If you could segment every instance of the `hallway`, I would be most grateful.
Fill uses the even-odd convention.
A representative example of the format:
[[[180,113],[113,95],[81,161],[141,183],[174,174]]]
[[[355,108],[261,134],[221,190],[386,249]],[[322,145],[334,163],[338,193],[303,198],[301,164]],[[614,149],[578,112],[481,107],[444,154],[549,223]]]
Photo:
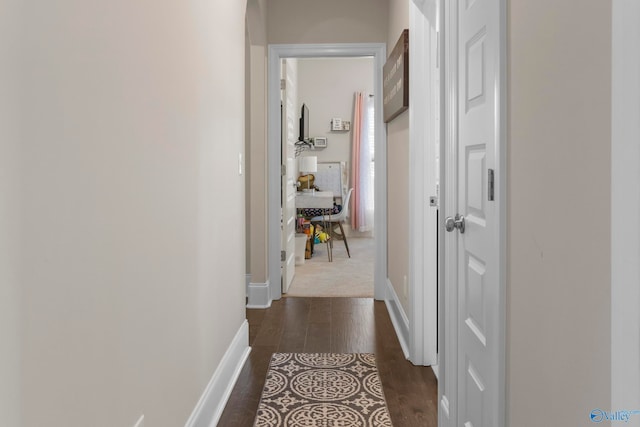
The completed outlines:
[[[273,352],[292,352],[375,353],[390,415],[395,426],[406,427],[437,427],[437,382],[430,367],[416,367],[406,360],[396,336],[384,303],[362,298],[284,298],[273,302],[271,308],[264,310],[247,310],[251,351],[250,356],[242,371],[218,425],[222,427],[242,427],[251,426],[254,419],[270,358]]]

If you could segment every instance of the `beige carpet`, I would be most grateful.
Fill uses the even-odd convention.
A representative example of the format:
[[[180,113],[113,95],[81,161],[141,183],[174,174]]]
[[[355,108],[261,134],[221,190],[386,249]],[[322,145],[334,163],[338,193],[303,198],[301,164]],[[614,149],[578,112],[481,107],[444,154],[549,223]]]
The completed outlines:
[[[375,354],[340,354],[274,353],[271,360],[255,421],[253,427],[392,427],[376,365]]]
[[[351,257],[349,259],[343,241],[339,240],[334,241],[333,252],[333,262],[328,261],[326,244],[316,244],[313,258],[305,260],[304,265],[297,266],[293,282],[285,296],[298,297],[374,297],[374,277],[375,241],[371,238],[348,238]]]

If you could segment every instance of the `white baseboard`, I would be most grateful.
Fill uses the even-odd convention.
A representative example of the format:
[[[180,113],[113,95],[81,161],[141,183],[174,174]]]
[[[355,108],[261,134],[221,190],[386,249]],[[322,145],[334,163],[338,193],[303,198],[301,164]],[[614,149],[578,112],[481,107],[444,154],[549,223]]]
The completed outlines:
[[[433,370],[435,376],[438,381],[439,379],[439,369],[438,365],[434,365],[436,364],[432,365],[431,364],[432,372]]]
[[[249,346],[249,327],[246,319],[239,329],[210,380],[184,427],[214,427],[216,426],[244,364],[251,350]]]
[[[410,359],[409,344],[410,340],[409,339],[410,335],[409,322],[408,318],[401,304],[393,286],[388,277],[386,281],[387,289],[387,298],[385,299],[385,303],[398,338],[406,359]]]
[[[269,280],[265,283],[248,283],[247,296],[248,301],[246,308],[261,309],[269,308],[272,303]]]

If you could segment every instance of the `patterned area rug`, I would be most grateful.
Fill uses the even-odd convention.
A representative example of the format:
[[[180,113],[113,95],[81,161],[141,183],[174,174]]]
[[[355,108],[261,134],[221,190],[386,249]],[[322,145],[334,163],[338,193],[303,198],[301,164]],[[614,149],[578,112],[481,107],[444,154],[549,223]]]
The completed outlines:
[[[347,427],[388,427],[392,426],[373,354],[275,353],[272,357],[255,422],[253,427]]]

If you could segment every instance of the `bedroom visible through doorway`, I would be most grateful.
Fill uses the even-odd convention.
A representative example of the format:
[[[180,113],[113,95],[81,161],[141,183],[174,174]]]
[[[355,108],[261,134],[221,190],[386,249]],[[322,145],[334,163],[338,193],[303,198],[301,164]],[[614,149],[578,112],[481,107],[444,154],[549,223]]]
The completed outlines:
[[[374,58],[358,56],[334,58],[285,58],[281,62],[282,96],[282,160],[290,177],[282,181],[283,247],[287,241],[287,254],[283,257],[282,288],[283,296],[333,296],[374,297],[374,263],[375,255],[374,226],[375,139]],[[288,186],[298,184],[297,194],[301,194],[308,176],[317,191],[331,192],[334,197],[334,207],[330,219],[340,222],[341,228],[336,224],[325,230],[318,220],[321,212],[313,209],[296,209],[295,266],[291,268],[290,242],[292,235],[286,228],[288,218],[285,203],[291,204]],[[301,165],[308,164],[310,159],[314,165],[313,172],[304,171]],[[295,158],[288,159],[287,150],[295,151]],[[330,235],[331,249],[324,241]],[[304,124],[300,115],[306,115]]]

